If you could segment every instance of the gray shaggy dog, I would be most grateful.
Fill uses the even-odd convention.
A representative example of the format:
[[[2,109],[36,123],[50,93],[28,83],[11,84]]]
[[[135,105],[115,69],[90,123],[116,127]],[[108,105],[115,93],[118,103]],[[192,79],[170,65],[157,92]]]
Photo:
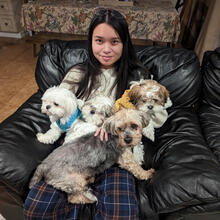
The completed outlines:
[[[72,142],[69,142],[56,149],[38,166],[30,183],[30,188],[44,177],[45,181],[57,189],[64,191],[68,194],[68,201],[72,203],[92,203],[98,200],[92,192],[88,185],[94,182],[95,175],[102,173],[106,169],[117,163],[123,168],[126,169],[135,175],[138,179],[150,179],[154,171],[153,168],[147,171],[143,170],[139,164],[135,160],[131,148],[138,144],[141,140],[142,134],[142,128],[148,124],[148,118],[146,118],[144,113],[140,111],[129,109],[122,109],[104,121],[103,127],[111,136],[107,142],[101,141],[99,137],[95,137],[93,132],[80,137]]]
[[[90,135],[82,136],[72,143],[68,143],[61,146],[56,149],[45,159],[42,162],[37,168],[33,177],[30,183],[30,188],[44,177],[45,181],[49,184],[53,186],[57,189],[64,191],[68,194],[68,201],[74,203],[92,203],[97,200],[87,185],[93,182],[95,175],[101,173],[106,169],[110,167],[119,160],[118,158],[122,151],[122,149],[118,147],[113,138],[107,142],[103,143],[99,138],[94,136],[94,132]]]

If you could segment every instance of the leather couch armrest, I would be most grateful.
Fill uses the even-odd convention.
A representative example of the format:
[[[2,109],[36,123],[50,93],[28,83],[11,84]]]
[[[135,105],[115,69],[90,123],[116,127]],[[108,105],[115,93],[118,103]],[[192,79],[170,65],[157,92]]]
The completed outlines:
[[[28,184],[32,173],[36,167],[38,163],[52,151],[54,147],[53,145],[46,145],[39,142],[36,138],[36,133],[43,130],[47,130],[50,124],[47,116],[42,114],[40,110],[41,104],[41,94],[38,92],[32,96],[12,115],[0,124],[0,180],[10,185],[13,189],[13,190],[18,192],[25,196],[28,191]]]
[[[169,113],[169,117],[164,126],[156,131],[156,138],[155,142],[156,152],[153,159],[153,165],[156,169],[156,171],[146,188],[147,188],[146,192],[149,196],[150,202],[156,213],[168,213],[180,210],[184,208],[197,205],[215,203],[220,201],[220,195],[219,191],[220,185],[220,169],[219,164],[215,156],[207,145],[201,131],[198,117],[194,109],[190,108],[184,109],[176,109]]]

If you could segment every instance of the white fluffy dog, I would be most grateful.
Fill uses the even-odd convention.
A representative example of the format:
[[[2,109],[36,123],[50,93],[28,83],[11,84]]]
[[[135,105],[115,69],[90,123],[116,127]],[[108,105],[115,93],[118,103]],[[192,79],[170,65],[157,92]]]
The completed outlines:
[[[168,114],[166,109],[172,106],[172,103],[169,97],[169,93],[167,89],[162,85],[156,81],[154,80],[142,80],[139,82],[133,82],[130,89],[129,96],[131,101],[135,106],[138,110],[144,111],[145,113],[149,115],[150,119],[151,119],[149,125],[145,128],[143,130],[143,135],[154,141],[154,128],[158,128],[162,126],[168,118]]]
[[[6,220],[1,214],[0,212],[0,220]]]
[[[49,116],[51,122],[50,129],[45,133],[37,133],[37,139],[41,142],[47,144],[53,144],[60,137],[63,132],[66,132],[65,140],[64,142],[66,143],[75,139],[85,134],[95,132],[99,126],[103,123],[105,117],[109,115],[113,104],[111,99],[107,97],[101,95],[93,98],[88,101],[84,102],[76,97],[72,92],[67,89],[58,87],[53,87],[46,90],[42,97],[42,105],[41,110]]]
[[[83,104],[82,100],[77,99],[75,95],[70,91],[64,88],[60,88],[55,86],[46,90],[41,99],[42,100],[42,104],[41,109],[42,113],[46,113],[49,117],[51,122],[50,129],[45,133],[38,133],[37,135],[37,139],[41,142],[47,144],[53,144],[60,137],[62,133],[68,131],[73,125],[77,121],[80,114],[79,107],[80,109]]]
[[[101,95],[99,95],[90,99],[84,103],[81,109],[81,120],[77,121],[74,125],[66,135],[65,140],[65,142],[72,142],[76,139],[80,137],[88,134],[95,133],[98,128],[102,125],[106,117],[109,117],[111,114],[111,110],[113,105],[113,101],[109,97]]]

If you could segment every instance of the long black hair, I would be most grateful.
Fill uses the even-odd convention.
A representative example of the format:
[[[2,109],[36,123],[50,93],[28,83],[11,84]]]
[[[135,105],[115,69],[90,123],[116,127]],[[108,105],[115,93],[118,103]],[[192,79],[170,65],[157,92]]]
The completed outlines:
[[[95,57],[93,53],[92,46],[92,38],[94,30],[99,24],[106,23],[112,26],[116,31],[119,35],[121,41],[123,45],[123,49],[121,57],[114,65],[115,70],[117,73],[117,77],[114,86],[117,86],[116,93],[116,99],[120,98],[124,91],[124,90],[128,88],[128,84],[130,80],[138,80],[137,78],[138,72],[148,72],[145,68],[139,61],[137,58],[136,53],[132,44],[130,36],[127,22],[124,16],[116,10],[107,8],[98,8],[91,22],[89,27],[88,38],[88,58],[86,64],[80,67],[85,73],[84,77],[80,83],[78,90],[76,94],[79,97],[88,97],[93,89],[95,88],[97,77],[101,72],[100,67],[102,66],[99,62]]]

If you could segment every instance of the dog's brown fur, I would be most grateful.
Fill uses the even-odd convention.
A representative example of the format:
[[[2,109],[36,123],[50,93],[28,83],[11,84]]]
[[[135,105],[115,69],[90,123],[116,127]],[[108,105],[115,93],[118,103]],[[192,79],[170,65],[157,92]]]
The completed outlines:
[[[166,103],[168,96],[169,98],[169,93],[167,89],[162,85],[156,81],[154,80],[144,80],[139,84],[131,86],[131,89],[129,93],[129,98],[130,96],[131,101],[136,107],[138,109],[147,102],[151,103],[152,106],[156,105],[160,105],[164,106],[165,102]],[[151,94],[147,96],[147,91],[148,93],[150,92]]]
[[[103,127],[106,131],[110,133],[113,137],[117,139],[116,142],[118,148],[121,148],[121,155],[119,156],[118,163],[120,167],[127,170],[132,173],[135,177],[139,179],[144,180],[150,179],[155,171],[154,169],[144,170],[135,160],[132,151],[131,152],[132,147],[136,146],[141,140],[142,136],[142,130],[143,126],[147,126],[149,121],[145,114],[141,111],[130,109],[121,109],[120,111],[116,112],[104,122]],[[79,176],[81,184],[79,186],[79,190],[77,195],[70,194],[68,197],[68,201],[72,203],[90,203],[95,202],[90,200],[83,194],[85,186],[88,184],[88,180],[91,184],[94,180],[92,177],[89,181],[87,176]]]
[[[142,168],[135,160],[131,149],[135,146],[141,141],[142,133],[142,128],[147,126],[149,122],[146,114],[141,111],[130,109],[122,109],[113,115],[104,122],[103,127],[105,130],[113,135],[117,138],[118,147],[122,147],[123,149],[122,153],[119,158],[118,162],[121,168],[123,168],[129,171],[137,178],[142,180],[146,180],[152,177],[153,172],[154,174],[154,169],[147,170],[147,171]]]

